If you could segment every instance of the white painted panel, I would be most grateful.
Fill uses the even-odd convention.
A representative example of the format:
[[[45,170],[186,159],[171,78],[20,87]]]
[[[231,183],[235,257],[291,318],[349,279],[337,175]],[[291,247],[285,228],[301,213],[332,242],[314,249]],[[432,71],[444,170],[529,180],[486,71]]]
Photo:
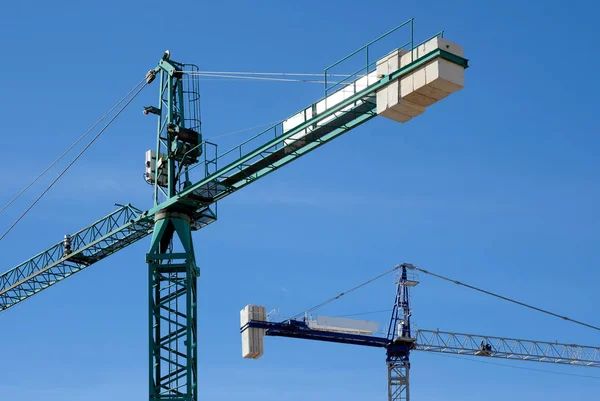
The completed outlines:
[[[464,51],[462,46],[452,42],[440,37],[436,37],[425,43],[425,53],[428,53],[439,48],[443,50],[461,57],[464,57]]]
[[[442,59],[438,59],[424,67],[426,71],[425,73],[427,85],[444,92],[453,93],[463,88],[464,86],[464,68],[452,62]]]
[[[360,78],[342,87],[325,98],[316,103],[314,114],[312,106],[283,121],[283,129],[285,133],[313,117],[326,111],[344,101],[378,81],[377,72],[373,71],[367,75]],[[285,146],[300,140],[305,136],[314,130],[313,126],[300,131],[284,141]],[[326,124],[343,114],[343,112],[351,109],[356,106],[356,102],[344,108],[339,112],[320,121],[316,126],[321,126]],[[304,140],[298,144],[305,145]]]
[[[246,328],[242,333],[242,354],[243,358],[254,359],[260,358],[264,353],[264,329],[252,328]],[[245,326],[250,320],[266,321],[266,310],[264,306],[247,305],[245,308],[240,311],[240,323],[241,327]]]
[[[399,61],[403,55],[407,54],[409,52],[404,49],[396,49],[376,62],[376,77],[380,78],[384,75],[388,75],[393,72],[394,72],[400,68]]]
[[[404,76],[377,91],[376,97],[377,105],[377,113],[383,116],[399,122],[405,122],[424,112],[426,108],[464,87],[464,68],[456,64],[440,58],[437,58],[409,74]],[[377,62],[378,73],[392,73],[391,69],[403,68],[412,62],[439,48],[463,58],[464,52],[462,47],[445,39],[436,37],[419,46],[409,53],[401,54],[393,52]]]
[[[145,172],[144,177],[147,183],[155,183],[156,168],[157,164],[156,152],[152,150],[147,150],[145,156]],[[166,163],[160,170],[158,177],[158,184],[161,186],[166,187],[168,183],[168,177]],[[161,160],[166,160],[166,155],[162,153],[159,155]]]
[[[378,327],[378,323],[369,321],[327,316],[317,316],[317,318],[313,320],[308,320],[308,324],[311,329],[324,331],[341,332],[350,333],[371,334],[377,331]]]

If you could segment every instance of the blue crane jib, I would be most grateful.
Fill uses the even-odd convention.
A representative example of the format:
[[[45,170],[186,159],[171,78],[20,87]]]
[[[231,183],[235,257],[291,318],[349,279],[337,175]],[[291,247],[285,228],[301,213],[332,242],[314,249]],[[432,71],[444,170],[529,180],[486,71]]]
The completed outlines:
[[[409,356],[412,351],[422,351],[486,357],[514,360],[600,368],[600,347],[490,336],[426,330],[417,330],[412,334],[410,321],[411,313],[409,290],[419,282],[407,278],[407,270],[415,266],[408,264],[403,264],[396,267],[402,269],[398,282],[392,314],[386,337],[373,335],[373,329],[359,331],[360,326],[365,326],[365,322],[351,319],[328,318],[339,323],[323,327],[318,325],[318,321],[309,316],[300,320],[295,318],[280,322],[268,321],[264,306],[248,305],[240,312],[240,330],[242,337],[242,357],[250,359],[259,359],[264,353],[264,336],[271,336],[303,339],[319,341],[382,348],[386,350],[386,362],[388,373],[388,401],[410,401],[409,373],[410,369]]]

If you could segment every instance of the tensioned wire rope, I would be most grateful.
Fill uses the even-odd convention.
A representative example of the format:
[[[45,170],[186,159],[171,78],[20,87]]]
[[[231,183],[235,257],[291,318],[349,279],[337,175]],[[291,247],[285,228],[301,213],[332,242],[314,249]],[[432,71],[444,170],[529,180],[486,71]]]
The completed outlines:
[[[47,167],[14,197],[0,210],[0,214],[13,204],[17,200],[62,159],[93,130],[103,121],[141,85],[144,84],[126,104],[92,140],[42,193],[17,219],[0,238],[1,241],[14,227],[57,182],[75,162],[104,131],[141,91],[145,85],[145,77],[110,109],[94,124],[56,159]],[[225,72],[217,71],[195,72],[186,71],[185,74],[217,78],[242,79],[285,82],[324,83],[324,81],[304,79],[295,79],[264,77],[273,75],[286,76],[321,76],[321,74],[310,73],[306,74],[302,73],[284,73],[262,72]],[[231,132],[213,137],[208,139],[215,139],[262,127],[272,123],[267,123],[261,125]],[[330,76],[347,77],[350,75],[344,74],[327,74]],[[261,75],[261,77],[252,76],[253,75]],[[337,82],[329,82],[333,85]]]
[[[60,179],[72,166],[89,148],[103,133],[110,125],[140,93],[147,85],[145,78],[137,84],[132,91],[139,88],[133,95],[104,126],[90,141],[75,157],[60,173],[49,185],[11,225],[0,237],[0,241],[5,238],[7,234],[11,231],[39,201]],[[101,121],[105,118],[103,117],[100,121]]]
[[[572,373],[555,371],[519,366],[515,366],[510,364],[494,362],[485,360],[480,360],[441,353],[433,353],[433,355],[456,359],[472,362],[481,363],[504,367],[516,369],[532,371],[553,374],[567,376],[586,378],[600,380],[600,376],[588,375]]]
[[[143,79],[115,104],[96,122],[88,129],[60,155],[14,197],[0,210],[0,214],[6,210],[62,159],[76,146],[84,139],[122,103],[145,81]],[[320,76],[323,74],[310,73],[306,74],[300,73],[258,72],[241,72],[235,71],[231,72],[223,71],[206,71],[197,73],[198,75],[211,74],[217,74],[212,76],[219,78],[222,74],[241,75],[262,75],[269,76],[273,75],[286,76]],[[267,123],[262,125],[232,132],[207,139],[214,139],[253,129],[271,124]],[[329,74],[332,76],[342,76],[346,77],[348,75],[342,74]],[[195,75],[195,72],[186,72],[191,75]],[[306,82],[316,82],[318,81],[304,80]],[[246,78],[236,76],[235,79]],[[303,81],[301,80],[290,80],[293,81]],[[216,81],[223,81],[218,79]]]
[[[253,72],[249,71],[245,72],[235,71],[184,71],[184,73],[189,74],[195,74],[199,75],[204,74],[218,74],[241,75],[257,75],[280,76],[324,76],[324,73],[301,73],[279,72]],[[348,74],[341,74],[327,73],[327,76],[342,77],[348,77],[352,75]]]
[[[511,298],[458,281],[409,264],[406,267],[411,270],[415,270],[458,285],[501,299],[508,302],[514,303],[520,306],[534,310],[538,312],[546,314],[563,319],[563,320],[600,331],[600,327],[587,323],[534,306]],[[295,319],[306,313],[312,312],[339,299],[347,294],[365,286],[399,269],[403,265],[398,265],[393,268],[354,287],[322,302],[291,317],[291,319]],[[374,311],[365,313],[378,313],[382,311]],[[359,315],[364,313],[358,313],[350,315]]]
[[[124,101],[145,81],[143,79],[112,107],[95,123],[86,131],[57,158],[14,197],[0,210],[0,214],[8,208],[30,188],[53,167],[61,160],[94,129]]]
[[[340,82],[311,79],[289,78],[277,78],[280,77],[336,77],[348,78],[352,76],[361,77],[365,75],[359,74],[339,74],[327,73],[326,75],[322,73],[299,73],[277,72],[250,72],[228,71],[183,71],[183,73],[189,76],[202,77],[225,78],[239,80],[243,79],[250,80],[266,81],[287,82],[292,82],[315,83],[322,84],[326,83],[334,85],[337,84],[350,84],[353,82]]]
[[[269,81],[288,82],[321,83],[325,81],[302,79],[294,79],[263,77],[272,75],[287,76],[321,76],[321,74],[311,73],[284,73],[262,72],[229,72],[217,71],[195,72],[186,71],[185,74],[217,78],[243,79]],[[103,121],[141,85],[144,83],[145,79],[143,79],[133,88],[82,135],[14,197],[0,210],[0,214],[6,210],[62,159],[93,130]],[[83,153],[80,153],[76,157],[71,164],[68,165],[50,185],[10,227],[0,238],[1,241],[29,211],[62,176]],[[213,137],[208,139],[216,139],[268,125],[269,123],[262,125],[231,132]],[[134,96],[101,131],[102,133],[137,95],[142,90],[140,89]],[[344,74],[327,74],[330,76],[347,77],[350,75]],[[98,135],[84,148],[83,152],[100,136]],[[253,75],[261,75],[261,77],[252,76]],[[329,82],[333,85],[337,82]]]
[[[432,272],[415,266],[407,266],[409,269],[418,271],[455,284],[461,286],[501,299],[505,301],[513,303],[523,307],[531,309],[541,313],[547,314],[570,322],[600,331],[600,327],[593,325],[562,315],[513,299],[508,297],[461,282]]]
[[[596,326],[591,325],[563,316],[530,305],[469,285],[431,272],[412,265],[407,264],[406,267],[412,270],[416,270],[453,283],[494,296],[507,301],[516,303],[522,306],[530,308],[540,312],[547,313],[565,320],[592,328],[597,329]],[[340,298],[345,295],[379,279],[399,269],[403,265],[399,265],[358,285],[310,308],[290,318],[295,319],[306,313],[314,311]],[[443,354],[435,354],[442,356],[476,362],[491,364],[510,368],[535,371],[547,373],[572,376],[595,379],[600,379],[598,376],[584,375],[572,373],[556,372],[548,370],[522,367],[488,361],[480,361]],[[380,310],[368,312],[342,315],[338,317],[349,316],[354,316],[364,314],[386,312],[391,310]]]

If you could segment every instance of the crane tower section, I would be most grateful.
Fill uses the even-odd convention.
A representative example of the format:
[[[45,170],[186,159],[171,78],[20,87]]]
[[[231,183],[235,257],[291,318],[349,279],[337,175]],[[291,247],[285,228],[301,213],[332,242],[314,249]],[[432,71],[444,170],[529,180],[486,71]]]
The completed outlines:
[[[196,74],[198,67],[173,61],[169,52],[165,52],[156,67],[148,72],[145,83],[158,82],[158,104],[144,107],[144,114],[157,116],[157,147],[146,153],[145,180],[154,186],[154,206],[144,211],[127,206],[74,234],[62,237],[59,243],[0,276],[0,312],[32,296],[150,234],[152,238],[150,249],[146,255],[149,277],[149,330],[150,400],[196,401],[198,397],[197,354],[198,343],[197,328],[196,282],[200,272],[196,263],[191,233],[216,221],[218,201],[379,115],[404,123],[463,86],[463,71],[468,65],[459,46],[441,40],[441,32],[420,44],[414,44],[412,18],[325,69],[325,94],[323,98],[229,150],[218,154],[216,145],[202,139],[199,103],[200,99]],[[298,335],[294,328],[301,327],[300,335],[338,342],[340,334],[346,342],[380,347],[381,339],[357,333],[357,327],[339,327],[343,322],[326,319],[284,327],[276,333],[286,336]],[[328,82],[332,70],[355,56],[360,59],[361,68],[338,82]],[[410,33],[409,39],[395,40],[388,48],[401,49],[387,54],[375,54],[377,44],[402,28]],[[358,328],[359,333],[368,333],[371,328]]]
[[[413,266],[409,264],[401,264],[401,273],[398,281],[395,299],[387,337],[390,341],[386,349],[386,361],[388,372],[388,401],[410,401],[410,383],[409,379],[410,363],[409,359],[410,351],[414,348],[416,339],[411,330],[411,319],[412,311],[410,305],[410,289],[418,284],[418,281],[408,278],[407,269]]]
[[[199,69],[194,65],[187,65],[170,60],[170,54],[167,50],[157,67],[147,73],[147,83],[153,82],[158,75],[159,89],[158,106],[144,107],[144,114],[156,114],[158,118],[156,151],[146,151],[146,181],[154,185],[154,204],[157,211],[153,214],[154,228],[150,249],[145,258],[148,264],[149,326],[149,392],[151,400],[194,401],[198,399],[197,354],[197,281],[200,271],[196,263],[192,235],[193,228],[198,227],[198,215],[199,205],[183,202],[161,207],[162,202],[178,198],[179,193],[191,185],[189,171],[198,162],[206,144],[202,142],[198,82],[191,73]],[[206,204],[205,209],[210,212],[210,206]]]

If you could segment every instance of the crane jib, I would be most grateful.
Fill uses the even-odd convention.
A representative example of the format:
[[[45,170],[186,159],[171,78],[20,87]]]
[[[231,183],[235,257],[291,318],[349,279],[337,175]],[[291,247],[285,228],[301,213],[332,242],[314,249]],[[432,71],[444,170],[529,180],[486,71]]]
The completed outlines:
[[[294,160],[376,116],[374,94],[380,88],[437,58],[442,58],[467,68],[468,60],[438,48],[395,72],[383,77],[355,94],[252,150],[205,178],[187,188],[172,198],[149,210],[143,212],[129,205],[121,208],[72,236],[74,240],[73,251],[65,258],[62,242],[35,256],[0,276],[0,311],[4,310],[138,240],[151,233],[154,225],[154,215],[159,211],[178,205],[183,205],[194,210],[195,230],[216,221],[216,216],[207,206]],[[311,127],[316,127],[299,141],[284,143],[290,138]],[[80,240],[81,233],[85,233],[86,241]]]
[[[78,233],[65,236],[63,241],[0,276],[0,310],[6,309],[101,260],[107,256],[152,233],[151,247],[146,256],[148,267],[150,381],[149,389],[150,399],[198,400],[197,278],[200,274],[193,249],[192,232],[216,221],[216,202],[236,191],[379,115],[403,123],[423,112],[427,107],[464,86],[463,70],[469,66],[461,47],[436,35],[418,45],[414,44],[412,18],[355,52],[366,51],[366,66],[335,85],[327,87],[327,71],[347,58],[325,69],[325,97],[297,113],[219,156],[215,144],[202,140],[197,79],[188,79],[200,71],[198,66],[176,62],[170,59],[170,52],[166,51],[157,66],[146,75],[146,84],[159,80],[159,104],[144,108],[144,113],[157,115],[157,151],[146,151],[146,181],[154,185],[154,207],[143,212],[130,206],[124,206]],[[291,337],[304,335],[308,338],[386,348],[389,360],[399,361],[395,366],[408,370],[408,354],[415,342],[406,338],[390,342],[388,338],[365,336],[365,330],[340,336],[323,330],[328,325],[317,325],[305,330],[298,327],[269,327],[268,334]],[[375,63],[369,56],[369,46],[403,26],[409,26],[410,41]],[[398,94],[400,79],[417,81],[417,75],[422,78],[422,85],[411,85],[408,93]],[[204,178],[189,177],[189,172],[202,164],[198,159],[204,157]],[[214,149],[214,157],[208,158],[206,148]],[[309,330],[321,327],[314,334]],[[425,75],[426,67],[431,74]]]
[[[176,195],[144,213],[144,217],[149,217],[159,211],[190,200],[198,199],[199,204],[205,205],[213,202],[291,161],[313,149],[359,125],[369,119],[378,115],[372,111],[376,105],[370,100],[379,89],[400,78],[420,68],[433,60],[440,58],[467,68],[469,63],[466,59],[440,49],[436,49],[394,72],[381,78],[371,85],[357,92],[352,96],[340,102],[271,140],[246,153],[234,161]],[[287,154],[280,150],[285,147],[284,141],[304,130],[313,126],[332,116],[334,117],[328,121],[324,130],[309,137],[302,146],[290,148]],[[349,110],[343,110],[351,105],[356,105]],[[227,175],[234,170],[238,171],[233,175]],[[335,115],[341,113],[340,117]],[[274,157],[274,152],[278,152]]]
[[[8,271],[0,275],[0,312],[18,303],[97,262],[140,239],[146,237],[152,230],[152,225],[142,221],[136,221],[141,211],[130,205],[125,205],[89,226],[73,234],[67,236],[69,240],[64,240]]]

